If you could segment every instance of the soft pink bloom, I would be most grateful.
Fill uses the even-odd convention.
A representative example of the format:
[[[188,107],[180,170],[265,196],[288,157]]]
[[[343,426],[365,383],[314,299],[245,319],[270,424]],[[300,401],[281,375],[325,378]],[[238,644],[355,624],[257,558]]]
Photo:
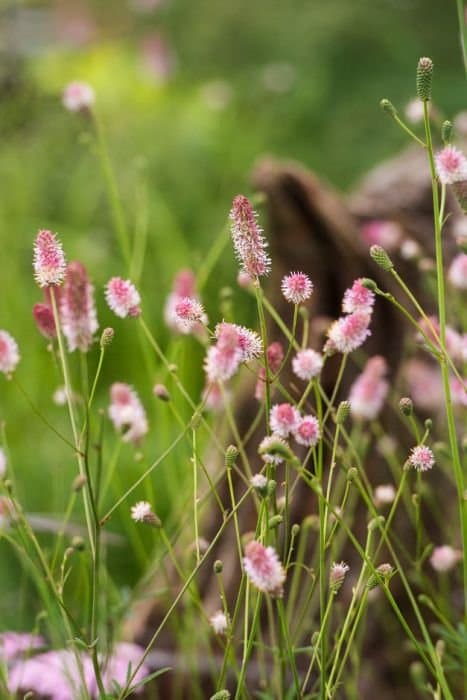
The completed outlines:
[[[444,405],[444,393],[441,374],[439,366],[415,358],[404,363],[403,376],[408,389],[408,393],[414,404],[420,409],[427,411],[437,410]]]
[[[228,621],[227,617],[224,612],[219,610],[214,614],[210,618],[210,623],[212,628],[216,634],[223,634],[227,631],[228,627]]]
[[[83,352],[87,352],[92,344],[94,334],[98,328],[94,299],[94,289],[89,280],[85,267],[79,262],[71,262],[67,267],[64,284],[60,297],[60,317],[63,333],[67,340],[68,348],[70,352],[78,349]]]
[[[321,354],[309,348],[297,352],[296,356],[292,360],[292,369],[296,376],[305,381],[308,381],[319,374],[323,366],[323,358]]]
[[[23,633],[11,631],[0,633],[0,660],[8,664],[22,656],[45,646],[45,643],[42,637],[28,633]]]
[[[242,195],[238,195],[233,201],[230,213],[232,239],[237,258],[240,263],[242,270],[254,278],[267,275],[270,269],[271,262],[267,250],[267,243],[257,222],[257,215],[248,199]]]
[[[329,581],[330,587],[333,591],[337,592],[341,587],[350,568],[349,565],[342,561],[339,563],[333,563],[330,570]]]
[[[89,110],[93,105],[95,101],[95,94],[93,89],[87,82],[76,81],[68,84],[64,89],[62,97],[63,104],[68,111],[76,112]]]
[[[193,310],[198,309],[202,309],[199,298],[196,292],[195,277],[194,273],[189,269],[182,269],[175,276],[171,292],[167,298],[164,309],[164,319],[168,327],[174,332],[186,334],[193,333],[196,335],[200,335],[204,333],[203,324],[207,324],[208,320],[207,315],[202,311],[199,318],[199,321],[195,320],[188,322],[178,316],[177,309],[177,305],[181,303],[187,304],[186,300],[190,300],[193,304]]]
[[[114,383],[111,387],[111,403],[108,410],[109,416],[114,426],[117,431],[122,431],[122,438],[124,442],[130,442],[137,443],[148,431],[148,425],[145,412],[140,400],[133,388],[124,383]]]
[[[315,446],[321,437],[321,432],[318,419],[310,414],[301,418],[297,426],[293,431],[293,435],[296,441],[300,444],[309,447]]]
[[[136,522],[144,522],[147,518],[151,516],[152,512],[152,507],[150,503],[146,501],[140,501],[131,507],[131,518]]]
[[[354,417],[363,419],[372,420],[376,418],[380,412],[382,408],[389,389],[389,385],[385,378],[387,371],[387,364],[385,360],[382,356],[374,356],[368,360],[363,371],[352,385],[350,390],[349,399],[351,407],[351,413]]]
[[[241,288],[248,289],[250,288],[253,282],[253,278],[245,271],[244,270],[240,270],[237,276],[237,283]]]
[[[358,310],[350,314],[335,321],[327,331],[328,339],[325,348],[326,351],[337,351],[345,354],[353,351],[360,347],[366,339],[371,333],[368,327],[371,320],[371,314],[365,311]]]
[[[313,284],[309,277],[304,272],[294,272],[289,274],[282,279],[281,288],[284,298],[288,301],[295,304],[300,304],[309,299],[313,291]]]
[[[241,363],[249,361],[259,356],[262,351],[262,343],[260,337],[254,332],[244,327],[234,324],[223,322],[216,326],[215,333],[216,343],[208,349],[205,361],[205,369],[209,382],[227,381],[236,373]]]
[[[435,459],[432,450],[425,445],[419,445],[411,448],[411,453],[407,461],[407,467],[412,467],[419,471],[426,471],[432,469],[435,463]]]
[[[375,302],[375,293],[363,286],[362,279],[356,279],[351,287],[345,291],[342,304],[342,309],[344,313],[353,313],[354,311],[361,310],[371,313]]]
[[[79,688],[81,683],[75,656],[71,650],[56,650],[37,655],[15,664],[9,673],[8,684],[10,692],[14,693],[32,691],[41,697],[45,697],[49,700],[70,700],[73,696],[75,688]],[[85,682],[87,687],[91,685],[94,675],[90,658],[82,656],[82,663]]]
[[[55,234],[48,230],[40,230],[37,235],[34,246],[34,251],[33,266],[35,273],[35,278],[40,287],[45,287],[51,285],[59,285],[63,282],[65,274],[66,266],[65,258],[62,246]]]
[[[11,374],[15,369],[20,360],[20,356],[18,346],[14,338],[5,330],[0,330],[0,372],[1,372],[7,375]]]
[[[281,464],[284,460],[283,455],[276,451],[277,447],[283,446],[285,449],[287,446],[287,442],[277,434],[272,434],[272,435],[264,437],[258,447],[258,450],[264,462],[271,464]]]
[[[375,487],[374,494],[374,499],[375,505],[379,506],[392,503],[394,500],[396,493],[394,486],[391,484],[382,484]]]
[[[221,411],[223,407],[224,403],[224,399],[221,387],[219,383],[213,382],[214,383],[207,384],[202,393],[202,399],[204,403],[204,407],[209,411],[216,413]],[[227,398],[229,395],[227,391]]]
[[[456,361],[462,361],[464,344],[463,337],[454,329],[451,326],[447,325],[445,329],[445,339],[446,349],[451,358]],[[424,319],[419,319],[418,324],[423,332],[435,346],[440,347],[438,340],[440,336],[440,328],[438,319],[434,315],[429,317],[429,322]],[[417,337],[423,342],[426,342],[420,332]]]
[[[420,257],[422,251],[420,245],[414,239],[406,238],[402,241],[399,250],[401,257],[405,260],[413,260]]]
[[[56,328],[52,309],[50,305],[45,303],[36,303],[33,307],[33,311],[32,311],[34,320],[39,331],[45,338],[52,339],[56,337]]]
[[[362,225],[361,232],[364,241],[368,246],[375,245],[380,245],[389,252],[396,250],[398,248],[402,235],[402,230],[399,224],[393,221],[381,220],[373,220]]]
[[[133,283],[128,280],[124,280],[118,277],[114,277],[109,280],[106,286],[105,294],[107,303],[111,310],[119,317],[123,318],[129,315],[135,317],[141,315],[140,300],[140,296]]]
[[[436,154],[435,159],[437,175],[441,183],[445,185],[450,185],[467,179],[467,160],[462,152],[454,146],[448,145]]]
[[[263,474],[257,473],[251,477],[250,482],[251,486],[255,489],[259,491],[263,491],[267,488],[268,481],[267,477]]]
[[[250,541],[245,548],[245,556],[243,560],[244,569],[246,574],[255,587],[262,592],[268,593],[275,597],[281,597],[283,593],[283,585],[285,581],[286,575],[285,571],[279,559],[276,551],[271,546],[265,547],[258,541]]]
[[[296,430],[300,422],[300,413],[294,406],[288,403],[283,403],[281,404],[276,404],[271,408],[269,420],[271,431],[280,437],[285,438],[291,433]]]
[[[457,288],[463,290],[467,289],[467,254],[463,253],[459,253],[454,259],[449,267],[448,278],[452,285]]]
[[[467,407],[467,381],[462,382],[456,377],[452,377],[450,380],[450,384],[452,400],[454,405]]]
[[[141,58],[143,67],[146,73],[158,81],[166,81],[174,72],[176,65],[176,59],[172,50],[165,37],[161,33],[157,32],[144,38],[141,44]]]
[[[281,343],[276,341],[270,344],[267,349],[268,368],[270,376],[276,374],[280,370],[284,357],[284,351]],[[261,367],[258,373],[258,378],[255,389],[255,398],[259,401],[263,400],[265,394],[266,372],[265,368]]]
[[[202,323],[206,317],[202,304],[197,299],[189,297],[182,297],[177,302],[175,306],[175,314],[180,325],[187,332],[191,331],[196,323]]]
[[[457,563],[462,559],[462,551],[455,549],[448,545],[443,545],[438,547],[435,547],[430,557],[430,564],[437,572],[447,572],[454,568]]]
[[[416,124],[424,120],[424,105],[422,101],[418,98],[414,98],[407,103],[404,109],[405,115],[412,124]]]

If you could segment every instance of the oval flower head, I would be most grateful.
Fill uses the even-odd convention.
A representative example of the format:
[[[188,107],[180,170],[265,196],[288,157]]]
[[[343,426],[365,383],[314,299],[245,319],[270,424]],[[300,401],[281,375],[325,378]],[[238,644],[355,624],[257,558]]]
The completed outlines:
[[[323,358],[321,354],[310,348],[306,348],[297,352],[296,356],[292,360],[292,368],[295,375],[304,381],[308,381],[314,377],[318,376],[323,366]]]
[[[300,413],[294,406],[288,403],[283,403],[281,404],[276,404],[271,408],[269,421],[271,430],[274,434],[282,438],[286,438],[291,433],[295,431],[299,424],[300,420]]]
[[[95,94],[93,88],[88,83],[80,81],[75,81],[68,84],[63,91],[62,100],[64,107],[68,110],[74,112],[87,111],[94,105],[95,99]]]
[[[106,285],[105,295],[107,303],[111,310],[119,317],[123,318],[129,316],[136,317],[141,314],[140,301],[140,296],[136,288],[130,280],[124,280],[119,277],[112,277]]]
[[[342,309],[344,313],[353,313],[354,311],[361,310],[371,313],[375,302],[375,294],[369,289],[362,284],[362,278],[355,280],[351,288],[349,288],[345,291],[342,304]]]
[[[447,572],[454,568],[459,561],[462,560],[462,551],[455,549],[448,545],[443,545],[434,548],[430,558],[430,565],[438,572]]]
[[[230,213],[232,239],[236,255],[243,271],[253,278],[264,276],[269,273],[271,262],[267,250],[267,243],[257,222],[257,215],[248,199],[242,195],[238,195],[233,201]]]
[[[325,351],[335,351],[347,354],[355,350],[360,347],[371,333],[369,326],[371,319],[371,314],[366,311],[359,310],[352,313],[335,321],[328,330],[328,340],[325,346]]]
[[[197,323],[203,323],[203,321],[206,317],[203,306],[196,298],[188,297],[182,297],[176,302],[174,312],[178,322],[184,332],[190,332]]]
[[[58,285],[62,284],[65,275],[66,265],[65,258],[62,246],[55,234],[48,230],[40,230],[36,237],[34,248],[33,266],[35,274],[35,278],[40,287],[46,287],[52,285]]]
[[[52,339],[56,337],[56,327],[52,309],[49,304],[41,303],[36,303],[33,307],[32,314],[39,332],[47,339]]]
[[[304,272],[294,272],[287,275],[282,279],[281,288],[284,298],[288,301],[296,305],[304,302],[309,299],[313,291],[313,284],[309,277]]]
[[[19,363],[20,357],[18,346],[13,337],[5,330],[0,330],[0,372],[9,375],[15,370],[18,363]]]
[[[383,357],[377,355],[369,359],[366,364],[363,371],[351,386],[349,397],[351,414],[356,418],[370,420],[374,420],[378,415],[382,408],[389,389],[389,384],[385,378],[387,371],[387,363]]]
[[[245,548],[245,556],[243,560],[243,564],[246,575],[257,589],[274,597],[282,597],[283,593],[283,585],[285,581],[286,575],[285,571],[274,548],[270,546],[264,547],[259,541],[250,541]]]
[[[124,442],[129,442],[138,443],[141,439],[148,431],[148,425],[145,412],[140,400],[135,391],[127,384],[118,382],[111,385],[111,403],[108,410],[109,416],[114,426],[117,431],[123,431],[122,438]]]
[[[311,415],[301,418],[297,426],[293,432],[294,439],[300,444],[309,447],[315,446],[321,437],[321,432],[318,419]]]
[[[78,349],[82,352],[86,352],[91,348],[94,333],[98,330],[98,325],[94,301],[94,289],[89,280],[85,267],[79,262],[71,262],[67,268],[62,292],[60,296],[60,315],[63,332],[67,340],[68,348],[70,352]]]
[[[421,472],[432,469],[435,463],[435,459],[432,451],[427,445],[419,445],[411,448],[411,453],[407,461],[406,466],[407,468],[412,467]]]

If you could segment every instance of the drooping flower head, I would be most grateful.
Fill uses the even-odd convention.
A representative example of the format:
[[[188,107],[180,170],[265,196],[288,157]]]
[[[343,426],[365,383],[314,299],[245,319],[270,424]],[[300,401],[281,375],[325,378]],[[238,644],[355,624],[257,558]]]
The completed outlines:
[[[272,434],[263,438],[258,447],[258,452],[265,463],[274,464],[279,464],[283,462],[285,458],[285,454],[288,450],[288,446],[286,441],[283,438],[276,434]]]
[[[40,287],[46,287],[50,285],[58,285],[62,284],[65,275],[66,265],[65,258],[62,246],[55,234],[48,230],[39,230],[35,241],[34,250],[33,266],[35,273],[35,278]]]
[[[63,91],[62,99],[64,107],[69,111],[76,112],[89,110],[93,105],[95,101],[95,94],[93,88],[88,83],[80,81],[76,81],[68,84]]]
[[[397,222],[385,220],[372,220],[362,225],[361,234],[364,242],[370,246],[376,244],[386,249],[390,252],[396,250],[400,243],[402,235],[402,230],[400,226]]]
[[[292,368],[295,375],[304,381],[308,381],[314,377],[318,376],[323,366],[323,358],[321,354],[310,348],[299,350],[292,360]]]
[[[349,397],[351,413],[354,417],[362,419],[371,420],[376,419],[382,408],[389,389],[389,385],[385,377],[387,373],[387,364],[385,360],[382,356],[374,356],[368,360],[363,371],[357,378],[351,387]]]
[[[432,451],[427,445],[419,445],[411,448],[411,453],[406,463],[407,467],[412,467],[421,472],[429,470],[435,465],[435,459]]]
[[[195,276],[192,270],[188,269],[182,269],[176,275],[173,282],[172,290],[167,298],[164,309],[164,319],[168,327],[173,331],[177,333],[187,334],[192,333],[196,335],[205,335],[205,330],[203,326],[207,324],[208,318],[202,306],[198,295],[196,292],[196,283]],[[187,317],[193,317],[192,321]]]
[[[280,404],[276,404],[271,408],[269,420],[271,431],[280,437],[285,438],[296,430],[300,422],[300,414],[297,408],[289,403],[284,403]]]
[[[367,337],[371,335],[369,328],[372,315],[365,311],[358,310],[335,321],[328,330],[328,340],[324,350],[340,352],[346,354],[355,350],[363,344]]]
[[[123,318],[128,316],[138,317],[141,313],[140,303],[141,301],[139,293],[131,281],[116,277],[112,277],[106,285],[105,295],[107,303],[111,310],[119,317]]]
[[[362,278],[361,278],[354,281],[353,285],[345,291],[342,304],[342,309],[344,313],[353,313],[354,311],[361,310],[371,313],[375,302],[375,296],[374,292],[367,288],[362,283]]]
[[[282,279],[281,288],[284,298],[288,301],[295,304],[301,304],[311,297],[313,290],[313,284],[310,278],[303,272],[294,272],[289,274]]]
[[[68,348],[70,352],[78,349],[83,352],[87,352],[92,344],[94,334],[98,328],[94,299],[94,292],[93,287],[89,280],[85,267],[79,262],[71,262],[67,267],[63,289],[60,298],[60,318],[63,332],[67,340]]]
[[[243,562],[245,573],[256,588],[275,597],[281,597],[283,593],[283,585],[285,581],[286,575],[285,571],[274,548],[270,546],[266,547],[257,541],[250,541],[245,548],[245,555]]]
[[[111,387],[111,403],[108,410],[109,416],[116,430],[122,431],[122,438],[124,442],[129,442],[138,443],[141,439],[148,431],[148,425],[145,412],[140,400],[133,388],[126,383],[114,383]]]
[[[14,338],[5,330],[0,330],[0,372],[9,375],[14,371],[20,359],[20,356],[18,346]]]
[[[270,269],[271,262],[267,250],[267,243],[257,222],[257,215],[248,199],[242,195],[238,195],[233,201],[230,213],[232,239],[237,258],[243,271],[247,273],[251,278],[261,277],[267,275]]]
[[[349,565],[342,561],[339,563],[333,563],[330,570],[329,579],[329,583],[331,590],[336,594],[341,587],[344,581],[347,573],[349,570]]]
[[[298,424],[294,430],[293,435],[296,441],[300,444],[309,447],[315,446],[321,437],[321,432],[319,422],[317,418],[311,415],[307,415],[300,419]]]
[[[453,145],[448,145],[436,154],[435,159],[437,175],[441,183],[445,185],[451,185],[455,183],[467,180],[467,160],[463,153]]]

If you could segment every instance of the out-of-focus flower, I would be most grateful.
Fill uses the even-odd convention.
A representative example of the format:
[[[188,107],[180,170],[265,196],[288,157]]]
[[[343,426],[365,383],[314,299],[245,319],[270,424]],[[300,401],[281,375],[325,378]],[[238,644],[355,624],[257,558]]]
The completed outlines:
[[[463,337],[454,329],[448,324],[445,329],[445,343],[447,352],[454,361],[462,361],[463,353]],[[436,317],[432,316],[427,319],[428,321],[423,318],[418,320],[418,324],[421,330],[430,340],[435,346],[439,347],[440,328],[439,321]],[[423,335],[420,332],[417,336],[418,341],[425,342]]]
[[[284,358],[284,351],[281,343],[276,341],[270,344],[267,349],[268,368],[270,376],[279,372]],[[258,374],[258,379],[255,388],[255,397],[258,401],[262,401],[265,395],[266,375],[266,368],[260,367]]]
[[[109,416],[116,430],[121,431],[123,441],[135,443],[139,442],[144,435],[148,432],[148,425],[145,412],[140,400],[132,387],[124,383],[114,383],[111,387],[111,403],[108,410]]]
[[[258,451],[264,462],[277,465],[284,461],[284,451],[288,450],[288,446],[286,441],[283,438],[276,434],[272,434],[263,438],[258,447]]]
[[[1,447],[0,448],[0,478],[2,478],[5,476],[7,468],[7,458],[5,450]]]
[[[462,559],[462,551],[455,549],[448,545],[443,545],[438,547],[435,547],[430,557],[430,564],[437,572],[447,572],[453,569],[458,562]]]
[[[0,659],[9,664],[18,658],[30,653],[30,652],[45,647],[44,639],[38,635],[27,633],[23,633],[11,631],[0,633]]]
[[[304,272],[293,272],[283,277],[281,285],[282,294],[286,300],[294,304],[300,304],[309,299],[313,291],[313,284],[310,278]]]
[[[375,294],[369,289],[363,286],[361,278],[354,281],[353,286],[345,291],[342,304],[342,309],[344,313],[352,313],[358,310],[360,311],[364,311],[371,314],[375,300]]]
[[[413,260],[421,256],[422,251],[419,244],[413,239],[405,238],[402,242],[400,246],[400,253],[401,257],[405,260]]]
[[[435,156],[436,172],[441,183],[445,185],[450,185],[467,180],[467,160],[462,152],[454,146],[448,145],[438,152]]]
[[[269,420],[271,431],[279,437],[285,438],[297,429],[300,422],[300,413],[294,406],[289,403],[284,403],[280,404],[276,404],[271,408]]]
[[[215,331],[216,343],[209,348],[205,360],[205,370],[210,383],[226,381],[234,375],[242,362],[247,362],[259,356],[262,351],[262,341],[256,333],[244,327],[224,322],[217,325]]]
[[[258,541],[250,541],[245,548],[245,555],[243,562],[245,573],[256,588],[275,597],[281,597],[283,593],[283,585],[285,581],[286,575],[285,571],[279,559],[276,551],[271,546],[265,547]]]
[[[449,267],[448,278],[452,285],[457,288],[463,290],[467,289],[467,254],[463,253],[459,253],[454,259]]]
[[[173,74],[176,67],[176,57],[170,45],[165,37],[161,33],[157,32],[144,38],[141,43],[141,60],[143,68],[146,74],[157,81],[166,82]]]
[[[375,505],[379,507],[379,506],[389,504],[393,502],[396,494],[395,487],[391,484],[381,484],[376,487],[374,491],[374,501]]]
[[[268,483],[268,479],[265,475],[260,473],[256,473],[250,478],[250,483],[253,488],[261,493],[265,492]]]
[[[450,380],[450,384],[452,400],[454,405],[461,406],[467,406],[467,380],[461,381],[456,377],[452,377]]]
[[[329,584],[332,591],[336,593],[341,587],[345,579],[345,577],[350,568],[349,565],[342,561],[343,562],[337,563],[333,563],[330,570],[329,580]]]
[[[98,328],[94,299],[94,292],[93,287],[89,280],[85,267],[79,262],[71,262],[66,269],[65,279],[62,291],[60,295],[60,319],[63,332],[67,340],[68,348],[70,352],[78,349],[82,352],[87,352],[91,347],[94,334]]]
[[[435,463],[435,459],[432,451],[427,445],[419,445],[411,448],[411,453],[406,463],[407,467],[412,467],[421,472],[432,469]]]
[[[304,381],[308,381],[314,377],[318,376],[323,366],[323,358],[321,354],[312,349],[309,348],[298,351],[292,361],[292,368],[295,375]]]
[[[62,100],[64,107],[68,110],[74,112],[78,112],[90,110],[93,106],[95,101],[95,94],[93,88],[88,83],[81,81],[75,81],[68,84],[63,91]]]
[[[37,235],[34,246],[34,251],[33,266],[35,273],[35,278],[40,287],[46,287],[50,285],[58,285],[62,284],[65,275],[66,265],[65,258],[62,246],[55,234],[48,230],[40,230]]]
[[[20,360],[20,356],[18,346],[15,340],[11,335],[11,334],[4,330],[0,330],[0,372],[9,375],[15,370]]]
[[[117,277],[113,277],[108,282],[106,286],[105,295],[107,303],[111,310],[119,317],[123,318],[127,316],[138,317],[141,313],[140,303],[141,301],[140,296],[137,290],[131,281]]]
[[[382,408],[389,389],[389,385],[385,378],[387,371],[387,364],[385,360],[382,356],[374,356],[368,360],[363,371],[351,386],[349,397],[352,415],[357,418],[372,420],[376,418],[380,412]]]
[[[372,315],[365,311],[358,310],[350,314],[335,321],[328,330],[328,340],[325,346],[325,351],[336,351],[346,354],[355,350],[363,344],[367,337],[371,335],[369,328]]]
[[[234,198],[230,214],[232,239],[235,251],[242,270],[254,278],[267,275],[270,269],[271,262],[267,250],[267,243],[257,222],[257,215],[248,199],[244,195],[239,195]]]
[[[202,323],[205,317],[205,313],[202,304],[194,298],[188,297],[182,297],[176,304],[175,309],[175,313],[180,324],[189,333],[197,323]]]
[[[233,95],[233,90],[231,85],[227,81],[219,79],[220,80],[213,80],[206,83],[202,86],[200,92],[202,98],[209,109],[217,111],[220,111],[226,108],[231,102]],[[244,286],[240,283],[239,281],[240,286]]]
[[[364,241],[368,246],[376,244],[381,246],[390,252],[397,250],[402,237],[402,231],[401,227],[397,222],[384,220],[373,220],[362,225],[361,234]]]
[[[444,403],[444,393],[441,374],[439,367],[440,366],[415,358],[404,363],[402,373],[410,396],[415,406],[420,409],[427,411],[438,410]]]
[[[192,333],[200,336],[205,333],[204,325],[208,323],[208,318],[204,311],[201,304],[195,288],[195,277],[193,272],[189,269],[182,269],[175,276],[171,293],[168,295],[164,309],[164,319],[168,327],[175,332],[185,334]],[[190,301],[192,305],[192,310],[198,309],[199,313],[199,319],[188,323],[187,321],[181,318],[177,312],[177,307],[180,303],[186,307]]]
[[[157,527],[160,527],[160,520],[153,511],[152,507],[150,503],[146,501],[138,501],[135,505],[131,507],[131,518],[136,522],[142,522],[142,523]]]
[[[284,62],[278,62],[276,63],[271,63],[263,67],[260,78],[264,88],[270,92],[279,94],[283,94],[291,90],[296,80],[296,69],[292,64]]]
[[[412,124],[416,124],[424,120],[424,110],[423,103],[419,98],[414,98],[405,105],[404,111],[407,118]]]
[[[52,309],[50,305],[45,303],[36,303],[33,307],[33,311],[32,311],[34,320],[39,331],[45,338],[52,339],[56,337],[56,328]]]
[[[224,612],[220,611],[215,612],[210,618],[210,622],[211,626],[215,633],[220,635],[225,634],[228,628],[229,623],[227,617]]]
[[[216,413],[222,410],[224,403],[224,398],[220,384],[216,382],[213,382],[206,385],[202,393],[202,398],[206,410]],[[229,393],[226,389],[226,397],[229,398]]]
[[[309,447],[315,446],[321,437],[321,432],[318,419],[310,414],[300,419],[297,425],[293,431],[293,435],[296,441],[300,444]]]

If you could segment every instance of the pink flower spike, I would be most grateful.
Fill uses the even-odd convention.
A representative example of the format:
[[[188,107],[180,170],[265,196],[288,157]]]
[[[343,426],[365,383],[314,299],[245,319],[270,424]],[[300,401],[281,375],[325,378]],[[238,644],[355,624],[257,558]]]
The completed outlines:
[[[378,415],[382,408],[389,389],[389,385],[385,378],[387,371],[387,364],[385,360],[382,356],[374,356],[368,360],[363,371],[352,385],[350,390],[349,399],[351,410],[351,414],[356,418],[370,420],[374,420]]]
[[[266,250],[267,243],[257,222],[257,215],[248,199],[242,195],[238,195],[233,201],[230,213],[232,239],[237,258],[241,266],[242,271],[247,273],[252,278],[264,276],[269,273],[271,262]]]
[[[140,301],[140,295],[131,281],[116,277],[112,277],[106,285],[105,295],[107,303],[111,310],[119,317],[123,318],[127,316],[137,317],[141,314]]]
[[[321,354],[309,348],[298,351],[296,355],[292,360],[292,368],[295,375],[304,381],[308,381],[319,375],[323,366],[323,358]]]
[[[407,467],[412,467],[421,472],[432,469],[435,463],[435,459],[432,450],[428,447],[424,445],[419,445],[412,448],[411,453],[406,464]]]
[[[459,253],[454,259],[449,267],[448,278],[451,284],[458,289],[463,290],[467,289],[467,253]]]
[[[35,278],[40,287],[46,287],[50,285],[58,285],[62,284],[65,274],[66,264],[62,246],[55,234],[48,230],[39,230],[35,241],[33,265],[35,273]]]
[[[354,311],[361,310],[371,313],[375,302],[375,293],[363,286],[362,279],[356,279],[353,284],[352,287],[346,290],[343,298],[342,309],[344,313],[353,313]]]
[[[78,349],[82,352],[88,352],[93,342],[93,336],[98,328],[93,292],[93,287],[89,280],[85,267],[79,262],[71,262],[67,267],[63,289],[60,298],[60,318],[63,332],[67,340],[68,348],[70,352]]]
[[[272,407],[270,413],[270,419],[269,419],[271,431],[280,437],[285,438],[291,433],[296,430],[300,422],[300,413],[295,407],[288,403],[283,403],[281,404],[277,404]]]
[[[430,564],[436,571],[441,573],[450,571],[455,567],[458,562],[462,560],[462,552],[448,545],[443,545],[434,548],[430,558]]]
[[[56,328],[52,309],[49,304],[38,303],[34,305],[32,312],[34,320],[39,331],[45,338],[52,339],[56,337]]]
[[[205,317],[205,313],[202,304],[194,298],[190,297],[182,297],[175,303],[175,314],[181,326],[188,331],[190,331],[196,323],[202,323]]]
[[[368,327],[371,320],[371,314],[365,311],[359,310],[339,319],[332,324],[328,331],[328,341],[324,350],[336,351],[345,354],[352,352],[362,345],[371,332]]]
[[[293,433],[293,435],[297,443],[309,447],[315,447],[321,436],[321,432],[318,419],[311,415],[303,416]]]
[[[245,548],[245,556],[243,560],[244,569],[246,574],[255,587],[262,592],[271,594],[274,597],[282,597],[283,593],[283,585],[285,581],[286,574],[276,552],[272,546],[264,547],[259,541],[250,541]]]
[[[9,375],[15,370],[20,360],[20,356],[18,346],[13,337],[6,331],[0,329],[0,372]]]
[[[146,415],[144,409],[138,396],[132,387],[124,383],[114,383],[111,387],[111,403],[108,410],[109,416],[116,430],[122,433],[122,438],[124,442],[131,442],[137,444],[148,431],[148,425]]]
[[[94,105],[95,99],[95,94],[93,89],[87,82],[76,81],[68,84],[63,91],[62,100],[64,107],[68,110],[74,112],[87,111]]]
[[[448,145],[436,154],[435,159],[437,176],[440,182],[445,185],[451,185],[462,181],[467,180],[467,160],[462,152],[454,146]]]
[[[293,272],[286,276],[282,279],[281,288],[284,297],[288,301],[297,305],[302,303],[309,299],[313,291],[313,284],[309,277],[305,273],[299,272]]]

